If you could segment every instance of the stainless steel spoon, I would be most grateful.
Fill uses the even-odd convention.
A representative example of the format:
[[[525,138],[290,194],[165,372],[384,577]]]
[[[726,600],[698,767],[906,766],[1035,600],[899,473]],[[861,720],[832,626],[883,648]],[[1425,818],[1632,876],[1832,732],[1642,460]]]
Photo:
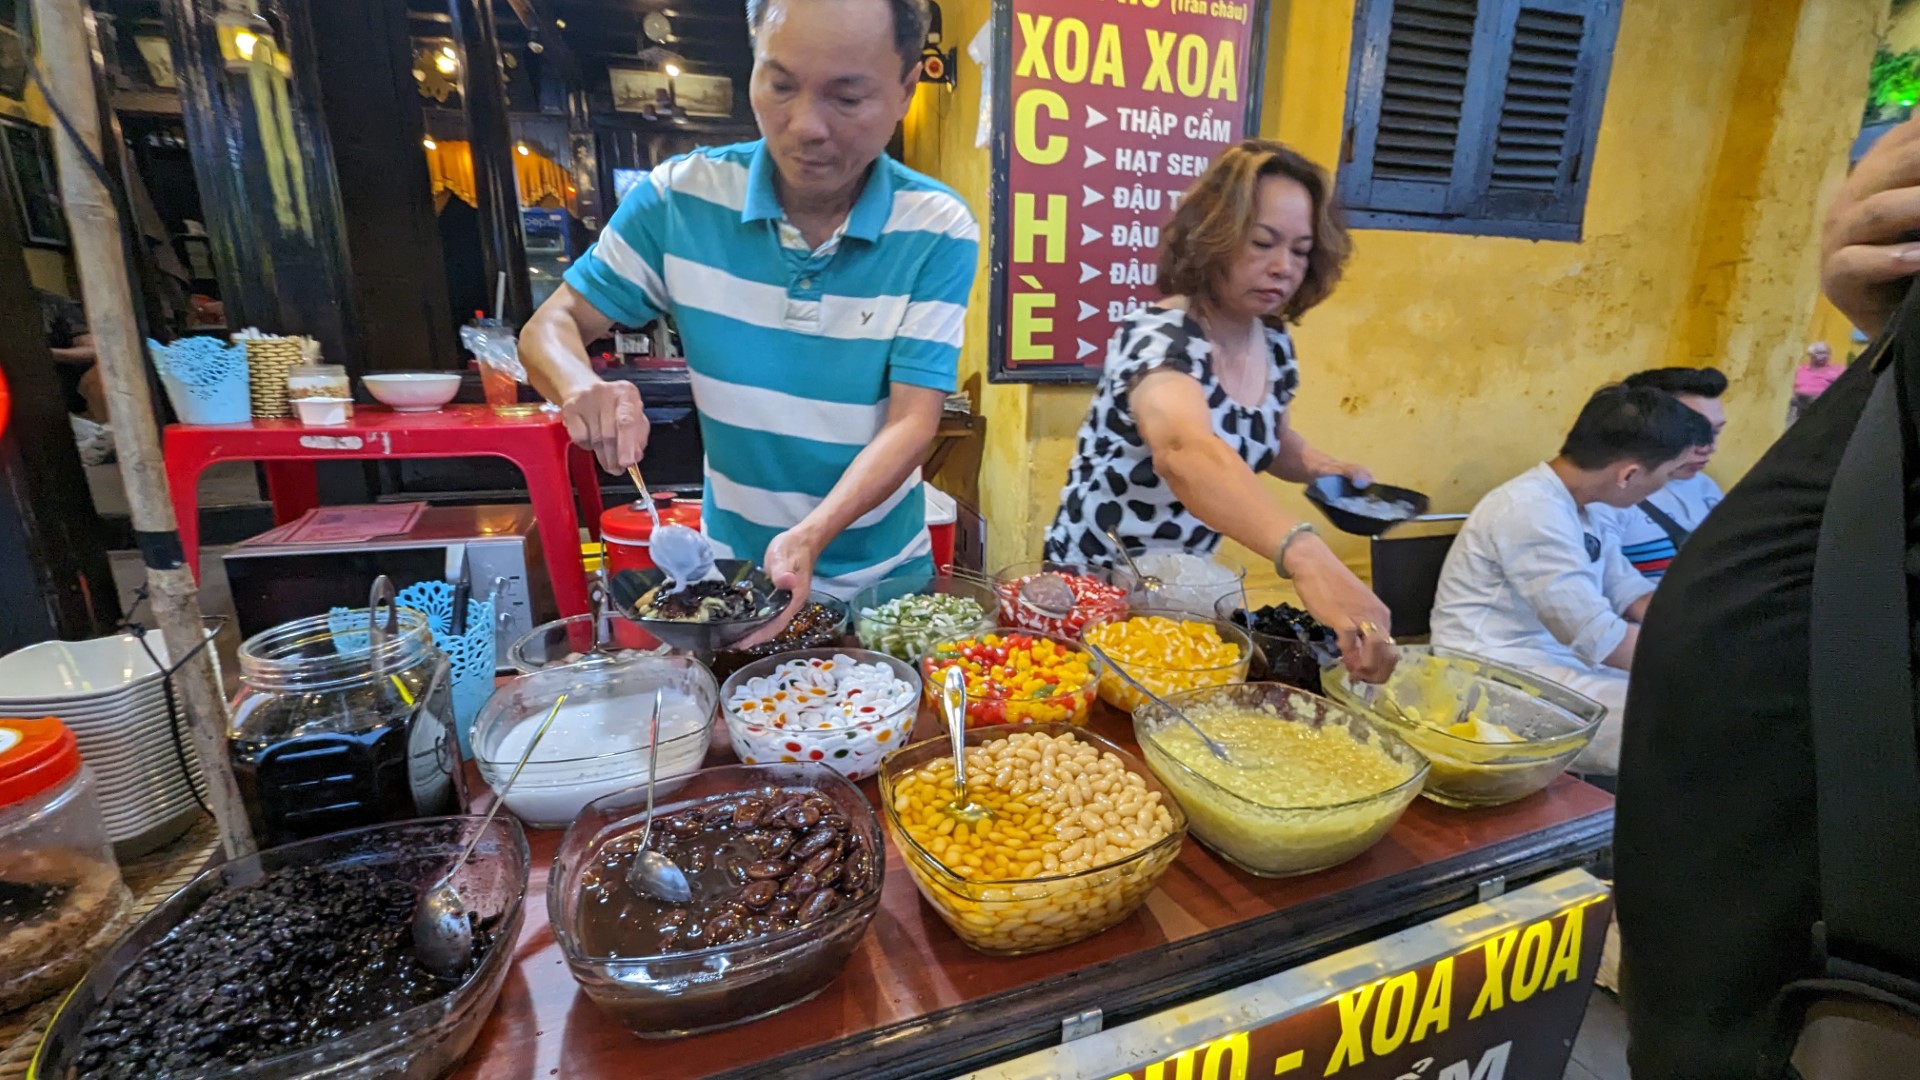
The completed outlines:
[[[629,467],[628,472],[640,493],[652,521],[650,552],[655,563],[672,581],[672,592],[676,592],[693,583],[722,580],[710,542],[700,532],[683,525],[661,524],[655,505],[637,467]]]
[[[1143,591],[1150,593],[1158,593],[1165,583],[1156,576],[1144,574],[1140,569],[1124,543],[1111,530],[1103,530],[1105,536],[1114,550],[1124,562],[1128,570],[1138,581]]]
[[[955,798],[943,809],[949,816],[966,825],[976,825],[993,817],[991,810],[972,801],[967,790],[964,759],[965,745],[964,736],[967,695],[965,674],[957,666],[947,668],[943,679],[941,703],[951,742],[955,768],[954,776]]]
[[[473,929],[469,911],[452,882],[452,878],[471,855],[505,801],[506,796],[569,695],[563,691],[534,733],[515,768],[498,792],[486,816],[445,875],[423,894],[415,909],[410,928],[417,959],[426,970],[440,978],[457,978],[470,967],[473,951]]]
[[[1237,764],[1225,746],[1207,734],[1183,712],[1152,691],[1130,674],[1102,649],[1091,641],[1083,638],[1081,643],[1121,679],[1145,697],[1188,726],[1203,742],[1215,757],[1231,764]]]
[[[689,903],[692,899],[691,886],[683,870],[661,852],[647,846],[654,822],[657,753],[664,688],[657,688],[655,693],[649,756],[646,819],[636,853],[626,872],[626,883],[637,893],[670,903]]]
[[[1071,614],[1078,601],[1071,586],[1060,573],[1044,572],[1030,577],[1021,586],[1017,595],[1022,604],[1044,617],[1057,620],[1065,618]]]

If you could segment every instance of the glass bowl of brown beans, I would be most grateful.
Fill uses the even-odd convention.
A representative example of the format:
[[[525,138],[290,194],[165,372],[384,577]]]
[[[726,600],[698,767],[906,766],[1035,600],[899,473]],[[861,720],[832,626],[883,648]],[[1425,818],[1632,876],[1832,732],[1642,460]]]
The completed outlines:
[[[595,1004],[641,1037],[668,1038],[714,1030],[773,1014],[811,998],[834,980],[867,930],[880,899],[885,858],[878,821],[861,790],[825,764],[799,763],[711,768],[692,775],[658,811],[647,846],[666,855],[688,875],[695,901],[676,905],[637,894],[625,881],[646,818],[644,787],[609,795],[589,804],[569,828],[553,863],[548,889],[552,928],[572,975]]]
[[[965,943],[986,954],[1011,955],[1043,951],[1088,938],[1122,922],[1139,907],[1178,854],[1187,830],[1187,817],[1169,792],[1142,762],[1105,738],[1065,723],[977,728],[966,732],[968,797],[992,811],[992,818],[971,828],[946,812],[954,797],[952,750],[946,736],[909,746],[881,766],[880,789],[889,832],[922,896]]]

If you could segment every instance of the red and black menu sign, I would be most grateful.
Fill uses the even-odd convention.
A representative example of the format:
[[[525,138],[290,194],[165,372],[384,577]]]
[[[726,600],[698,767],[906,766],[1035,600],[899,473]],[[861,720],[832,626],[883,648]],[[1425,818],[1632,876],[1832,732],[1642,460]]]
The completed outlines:
[[[1094,382],[1115,325],[1126,313],[1155,299],[1159,234],[1184,193],[1224,147],[1242,138],[1257,125],[1267,0],[996,0],[995,9],[992,379],[1005,382]]]

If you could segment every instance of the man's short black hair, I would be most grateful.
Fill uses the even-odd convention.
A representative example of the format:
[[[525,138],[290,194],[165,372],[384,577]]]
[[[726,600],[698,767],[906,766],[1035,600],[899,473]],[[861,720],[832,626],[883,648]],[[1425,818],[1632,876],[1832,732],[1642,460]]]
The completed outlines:
[[[1603,387],[1586,403],[1561,449],[1561,456],[1582,470],[1597,470],[1632,460],[1651,470],[1675,459],[1690,448],[1713,442],[1712,428],[1706,418],[1680,402],[1672,393],[1646,386],[1617,384]]]
[[[920,62],[931,18],[928,0],[886,0],[892,19],[894,45],[902,60],[902,77]],[[764,19],[769,0],[745,0],[747,20],[750,32],[757,32]]]
[[[1624,386],[1635,388],[1649,388],[1675,395],[1686,395],[1717,400],[1728,388],[1728,378],[1716,368],[1667,367],[1642,371],[1624,379]]]

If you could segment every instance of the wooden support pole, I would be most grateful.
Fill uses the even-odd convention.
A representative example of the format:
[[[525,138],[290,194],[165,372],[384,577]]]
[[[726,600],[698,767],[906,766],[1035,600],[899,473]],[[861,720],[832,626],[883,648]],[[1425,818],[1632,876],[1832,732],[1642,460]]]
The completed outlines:
[[[254,840],[227,753],[228,710],[210,649],[200,649],[205,627],[195,584],[182,556],[145,369],[144,353],[129,276],[122,221],[109,189],[93,165],[101,160],[100,103],[95,75],[92,16],[85,0],[33,0],[42,73],[56,117],[53,126],[60,185],[100,371],[107,395],[133,526],[145,560],[152,607],[170,657],[192,656],[175,678],[227,855],[233,859],[253,853]]]

